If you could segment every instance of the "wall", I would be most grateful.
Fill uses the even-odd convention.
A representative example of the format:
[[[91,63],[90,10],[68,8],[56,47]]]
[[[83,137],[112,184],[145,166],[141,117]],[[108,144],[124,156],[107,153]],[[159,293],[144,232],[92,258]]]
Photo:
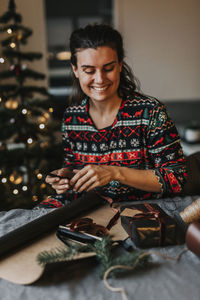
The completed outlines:
[[[34,62],[25,62],[28,64],[34,69],[47,75],[47,62],[46,39],[46,27],[44,11],[44,0],[15,0],[17,12],[21,14],[23,18],[22,25],[26,26],[33,30],[33,35],[27,39],[27,45],[22,48],[23,51],[28,51],[39,52],[43,54],[43,58],[39,60],[35,60]],[[7,11],[9,0],[0,0],[0,15]],[[44,86],[45,82],[43,81],[29,81],[30,85],[31,83],[35,85],[36,84]],[[0,34],[0,40],[2,37]],[[46,83],[47,85],[47,79]]]
[[[127,61],[133,68],[134,72],[141,82],[142,90],[146,93],[157,97],[162,100],[200,100],[200,0],[194,0],[114,0],[114,14],[115,18],[114,22],[115,26],[122,34],[124,38]]]

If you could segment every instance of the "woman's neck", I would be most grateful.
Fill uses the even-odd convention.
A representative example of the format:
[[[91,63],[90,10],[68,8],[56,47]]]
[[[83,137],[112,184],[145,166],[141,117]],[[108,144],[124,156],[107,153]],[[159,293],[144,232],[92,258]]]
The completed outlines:
[[[115,101],[107,101],[107,99],[104,103],[103,101],[99,102],[90,100],[89,112],[92,119],[97,129],[101,129],[112,125],[120,108],[122,99],[119,97],[117,97],[113,100]]]
[[[90,112],[94,112],[98,114],[99,114],[99,116],[109,115],[114,113],[118,110],[121,105],[122,98],[118,97],[118,96],[116,97],[110,101],[107,100],[103,101],[94,101],[90,99],[89,104],[90,102]]]

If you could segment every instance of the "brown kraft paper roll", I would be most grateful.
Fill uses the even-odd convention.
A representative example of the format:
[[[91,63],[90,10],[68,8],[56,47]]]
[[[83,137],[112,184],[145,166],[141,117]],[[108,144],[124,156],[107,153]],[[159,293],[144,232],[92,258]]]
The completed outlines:
[[[186,244],[189,250],[190,250],[198,256],[200,256],[200,220],[198,221],[196,221],[190,224],[187,230],[186,235]]]
[[[55,229],[60,225],[68,222],[77,217],[89,210],[96,208],[104,203],[105,201],[102,197],[93,190],[85,194],[84,194],[79,198],[71,203],[59,208],[54,209],[50,212],[8,233],[0,238],[0,257],[6,254],[7,255],[9,251],[15,250],[20,247],[29,242],[33,242],[37,238]]]

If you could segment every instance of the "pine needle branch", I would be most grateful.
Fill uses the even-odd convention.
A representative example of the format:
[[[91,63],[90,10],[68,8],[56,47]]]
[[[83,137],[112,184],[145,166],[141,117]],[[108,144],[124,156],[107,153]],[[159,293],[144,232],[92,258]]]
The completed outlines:
[[[101,269],[100,272],[100,278],[103,278],[105,272],[114,266],[118,266],[118,265],[131,267],[131,266],[135,265],[134,269],[140,269],[146,267],[149,263],[150,253],[148,256],[148,252],[140,251],[135,251],[131,253],[127,253],[119,257],[113,257],[112,253],[113,243],[110,237],[106,236],[100,241],[98,240],[93,244],[82,245],[78,244],[70,244],[64,248],[59,248],[49,251],[43,251],[38,255],[37,260],[40,265],[44,265],[48,263],[71,260],[77,255],[84,252],[94,252],[98,261],[100,262]],[[117,273],[127,271],[127,268],[113,268],[113,270],[109,273],[108,277],[114,277]]]
[[[53,263],[62,261],[66,261],[71,260],[78,254],[82,252],[86,252],[87,250],[87,246],[83,246],[78,244],[76,245],[74,244],[73,246],[72,243],[69,247],[67,246],[64,248],[56,248],[49,251],[44,251],[40,253],[37,257],[37,261],[39,264],[44,266],[45,265],[49,263]]]

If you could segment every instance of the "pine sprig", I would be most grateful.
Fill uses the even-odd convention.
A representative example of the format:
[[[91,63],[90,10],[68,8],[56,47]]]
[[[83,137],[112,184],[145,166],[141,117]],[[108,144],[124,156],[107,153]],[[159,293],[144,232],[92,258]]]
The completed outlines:
[[[102,279],[104,274],[110,267],[118,265],[131,266],[135,264],[138,259],[136,269],[140,269],[146,267],[149,263],[149,257],[151,256],[145,256],[140,259],[138,258],[145,252],[136,250],[131,253],[126,253],[126,254],[115,257],[112,254],[113,243],[114,243],[109,236],[106,236],[102,241],[98,241],[93,245],[89,245],[87,246],[93,250],[96,254],[97,260],[100,262],[101,266],[100,272],[100,276]],[[109,277],[114,277],[117,273],[126,271],[123,269],[116,269],[111,272],[110,271]]]
[[[78,244],[68,244],[71,245],[64,248],[59,248],[53,249],[49,251],[44,251],[40,253],[37,257],[37,262],[41,265],[43,266],[49,263],[53,263],[58,262],[72,260],[77,254],[85,252],[89,252],[87,251],[89,250],[87,246],[83,246]]]
[[[120,265],[132,267],[136,263],[135,269],[140,269],[146,267],[149,263],[150,255],[142,255],[146,252],[136,250],[131,253],[127,253],[118,257],[113,257],[112,250],[113,246],[113,242],[109,236],[105,236],[101,241],[97,241],[93,244],[88,244],[84,246],[77,244],[70,244],[64,248],[58,248],[54,250],[41,252],[38,256],[37,260],[40,265],[44,265],[50,263],[71,260],[78,254],[85,252],[94,252],[98,261],[99,261],[101,266],[100,273],[100,278],[102,278],[105,273],[110,267]],[[109,273],[108,277],[112,277],[116,275],[119,271],[120,273],[128,270],[122,268],[120,269],[115,269]]]
[[[113,259],[111,253],[113,242],[109,236],[105,236],[102,240],[102,241],[97,240],[94,244],[95,245],[89,244],[88,247],[94,252],[95,252],[97,260],[99,261],[101,265],[100,272],[100,276],[101,278],[104,273],[112,264]]]

